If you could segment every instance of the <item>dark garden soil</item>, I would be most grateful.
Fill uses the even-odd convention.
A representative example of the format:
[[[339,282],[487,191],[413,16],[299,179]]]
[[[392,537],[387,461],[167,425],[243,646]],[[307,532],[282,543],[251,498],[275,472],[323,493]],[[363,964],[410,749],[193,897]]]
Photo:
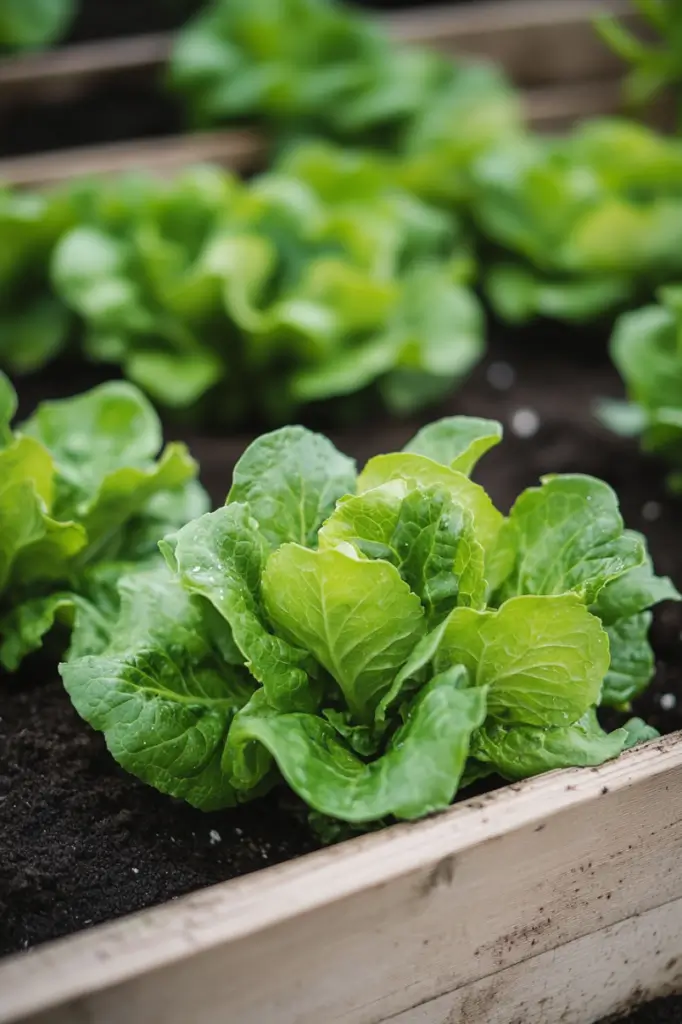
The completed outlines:
[[[111,760],[100,737],[77,718],[58,682],[38,657],[23,670],[20,679],[3,679],[0,725],[0,953],[17,950],[307,852],[317,844],[306,828],[280,808],[275,797],[238,810],[206,815],[160,795],[126,775]],[[658,571],[682,583],[681,502],[665,493],[663,466],[639,454],[635,443],[612,437],[591,415],[597,397],[620,394],[620,385],[603,352],[603,338],[544,327],[517,339],[493,340],[489,356],[462,391],[420,420],[395,424],[379,418],[365,428],[330,432],[338,446],[362,462],[374,453],[399,449],[419,424],[437,415],[453,412],[496,417],[505,423],[506,441],[486,457],[477,476],[505,511],[522,488],[536,482],[543,473],[582,471],[607,479],[617,490],[627,524],[646,533]],[[652,635],[657,657],[656,682],[635,709],[664,732],[682,727],[682,608],[670,605],[658,609]],[[215,503],[224,501],[232,469],[249,436],[227,439],[193,437],[185,432]],[[97,373],[84,369],[80,374],[22,383],[24,414],[39,397],[63,395],[94,383]],[[667,1001],[660,1009],[641,1009],[631,1023],[682,1022],[682,1003]],[[168,429],[169,438],[184,434],[176,429]]]

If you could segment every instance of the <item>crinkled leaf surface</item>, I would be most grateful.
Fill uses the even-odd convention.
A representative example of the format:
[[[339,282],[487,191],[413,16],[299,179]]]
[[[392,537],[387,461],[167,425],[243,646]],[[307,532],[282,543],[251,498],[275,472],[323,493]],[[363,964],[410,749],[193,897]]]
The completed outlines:
[[[309,675],[309,652],[272,633],[267,621],[261,590],[261,579],[265,564],[267,545],[247,505],[235,502],[189,523],[175,534],[165,538],[161,546],[168,563],[188,592],[205,597],[229,624],[235,642],[254,677],[264,686],[269,704],[280,710],[310,710],[315,707],[319,698],[318,688]]]
[[[437,672],[460,663],[467,668],[473,681],[488,688],[488,713],[493,719],[542,727],[571,725],[599,700],[602,682],[609,665],[608,638],[598,618],[589,612],[577,596],[567,594],[559,596],[523,596],[509,599],[496,611],[479,612],[468,608],[456,608],[450,613],[434,663]]]
[[[595,766],[616,757],[629,746],[630,736],[624,727],[608,734],[599,725],[594,709],[590,709],[574,725],[545,729],[523,725],[506,726],[500,723],[489,722],[476,732],[472,744],[472,756],[477,760],[491,765],[497,773],[510,780],[519,780],[559,768]]]
[[[453,799],[467,758],[471,734],[485,718],[485,690],[459,688],[465,678],[464,669],[434,678],[414,700],[404,724],[395,735],[385,755],[367,764],[340,741],[334,728],[328,721],[309,715],[241,716],[230,741],[257,740],[270,750],[288,784],[309,806],[326,815],[350,822],[372,821],[389,815],[411,819],[446,808]]]
[[[424,632],[424,613],[419,599],[401,578],[397,569],[387,562],[363,560],[339,548],[315,552],[295,544],[285,544],[269,557],[262,580],[265,607],[276,628],[298,645],[311,653],[336,681],[351,712],[359,724],[369,723],[376,705],[396,673]]]
[[[485,602],[484,553],[475,536],[471,514],[453,500],[449,491],[438,487],[408,489],[404,481],[397,480],[340,502],[319,533],[319,542],[322,549],[349,542],[363,556],[388,560],[397,567],[412,591],[418,595],[430,619],[441,617],[457,604],[482,608]]]
[[[483,455],[502,440],[502,426],[497,421],[465,416],[452,416],[434,422],[422,428],[404,448],[404,452],[422,455],[469,476],[476,464]]]
[[[362,493],[395,480],[404,480],[409,489],[416,487],[439,487],[448,491],[454,501],[472,514],[476,537],[485,550],[492,547],[503,521],[502,515],[495,507],[483,488],[471,481],[462,473],[442,465],[423,455],[410,453],[396,453],[387,455],[380,455],[370,459],[358,478],[357,491]]]
[[[498,601],[518,594],[549,595],[571,591],[581,596],[588,604],[592,603],[604,585],[645,560],[645,551],[641,537],[624,529],[616,495],[606,483],[589,476],[564,475],[545,478],[541,487],[528,489],[519,497],[511,510],[505,543],[513,543],[517,553],[514,567],[499,591]]]
[[[228,501],[247,503],[253,517],[258,521],[263,535],[274,548],[288,540],[309,546],[314,545],[318,528],[332,510],[337,499],[355,489],[355,466],[353,461],[337,451],[327,439],[304,428],[295,426],[284,428],[262,436],[249,447],[236,465]]]
[[[648,639],[652,616],[650,612],[645,611],[618,620],[606,626],[610,649],[610,665],[604,681],[601,699],[602,704],[614,707],[628,707],[631,701],[645,690],[653,677],[655,668],[654,654]]]
[[[109,647],[103,655],[83,657],[63,664],[60,668],[64,684],[79,715],[104,734],[111,754],[124,768],[163,792],[182,798],[205,811],[233,805],[237,798],[223,763],[230,724],[236,711],[246,703],[252,691],[247,675],[225,664],[205,628],[200,600],[188,595],[170,576],[165,567],[148,574],[137,574],[122,584],[122,612]]]

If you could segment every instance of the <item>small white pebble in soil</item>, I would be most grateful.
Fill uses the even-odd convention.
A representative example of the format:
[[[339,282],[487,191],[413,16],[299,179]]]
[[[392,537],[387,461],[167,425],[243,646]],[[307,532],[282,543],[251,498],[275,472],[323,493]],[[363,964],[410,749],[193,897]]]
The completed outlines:
[[[131,869],[134,874],[138,874],[140,869],[136,867],[134,867]]]
[[[677,701],[677,696],[673,693],[665,693],[660,696],[659,701],[661,708],[666,711],[671,710],[676,707]]]
[[[236,827],[235,826],[234,831],[237,836],[241,836],[243,835],[243,831],[240,827]]]
[[[491,387],[501,391],[509,390],[514,384],[516,377],[516,373],[511,365],[503,361],[497,361],[490,364],[486,372],[486,378]]]
[[[518,438],[530,438],[536,434],[540,425],[540,418],[535,410],[527,408],[522,408],[515,411],[511,419],[511,430]]]
[[[651,500],[653,501],[648,501],[642,506],[641,513],[643,519],[650,522],[657,520],[661,514],[661,506],[659,502]]]
[[[209,833],[209,837],[210,845],[214,845],[221,842],[221,835],[217,830],[213,829]]]

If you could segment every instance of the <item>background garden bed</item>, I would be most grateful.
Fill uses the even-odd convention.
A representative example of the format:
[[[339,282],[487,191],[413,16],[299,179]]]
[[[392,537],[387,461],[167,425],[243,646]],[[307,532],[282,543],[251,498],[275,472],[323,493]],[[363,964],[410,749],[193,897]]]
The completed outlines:
[[[98,145],[121,143],[132,139],[147,140],[141,151],[125,150],[125,166],[155,168],[154,140],[163,140],[161,154],[183,129],[185,122],[180,101],[164,87],[164,69],[172,46],[172,34],[145,32],[134,20],[126,21],[126,7],[121,9],[120,38],[81,42],[43,54],[21,55],[0,59],[0,179],[29,185],[47,183],[72,175],[120,169],[121,156],[115,151],[96,152]],[[513,83],[524,90],[528,116],[539,129],[565,129],[581,117],[616,112],[621,109],[620,62],[596,36],[591,20],[596,10],[609,9],[627,22],[633,19],[627,0],[521,0],[492,0],[475,3],[461,2],[385,14],[395,36],[409,43],[434,47],[445,53],[486,58],[501,64]],[[243,143],[229,144],[230,132],[217,132],[215,140],[206,139],[192,148],[178,138],[177,145],[187,151],[182,165],[198,159],[213,160],[238,170],[249,169],[260,159],[260,146],[245,152]],[[58,162],[40,154],[47,150],[65,150]],[[76,32],[76,39],[92,39],[92,35]],[[411,7],[405,0],[396,0],[395,7]],[[169,164],[162,157],[158,168],[164,170]],[[89,152],[68,152],[87,145]],[[148,6],[142,5],[139,16],[144,19]],[[394,4],[376,4],[389,10]]]

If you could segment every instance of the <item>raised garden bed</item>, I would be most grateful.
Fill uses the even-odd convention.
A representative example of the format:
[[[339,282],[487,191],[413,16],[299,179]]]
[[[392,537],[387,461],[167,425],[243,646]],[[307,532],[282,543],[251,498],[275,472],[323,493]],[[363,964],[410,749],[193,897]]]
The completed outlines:
[[[668,736],[600,768],[565,772],[473,795],[439,817],[306,855],[319,843],[278,799],[218,814],[203,814],[144,787],[115,766],[100,737],[79,720],[44,658],[30,660],[15,681],[1,680],[6,694],[0,724],[0,952],[39,947],[0,966],[0,1020],[55,1024],[86,1019],[111,1024],[130,1019],[205,1024],[228,1015],[243,1022],[443,1024],[460,1020],[474,1024],[586,1024],[649,999],[682,990],[682,877],[680,873],[682,748],[682,653],[680,608],[663,606],[654,625],[657,680],[635,709]],[[658,570],[680,580],[679,506],[665,494],[662,470],[598,426],[590,414],[595,398],[620,392],[615,372],[605,363],[604,338],[542,328],[537,332],[499,332],[485,361],[465,389],[427,417],[456,412],[501,419],[510,440],[486,459],[477,475],[501,509],[543,473],[581,471],[600,476],[616,487],[627,524],[646,533]],[[525,91],[535,126],[564,127],[580,117],[618,109],[617,62],[593,39],[590,1],[510,4],[505,0],[394,20],[402,37],[498,58]],[[82,139],[70,134],[69,122],[96,107],[109,139],[176,132],[175,110],[161,120],[154,85],[169,47],[163,35],[82,46],[61,53],[0,62],[0,99],[9,125],[39,108],[45,134],[21,139],[17,151],[94,139],[86,119]],[[203,158],[247,170],[261,161],[262,141],[252,133],[223,132],[5,160],[0,175],[22,184],[46,184],[82,172],[109,172],[142,165],[164,172]],[[214,503],[223,501],[235,462],[250,437],[222,439],[188,435]],[[361,429],[331,434],[337,446],[362,462],[374,453],[399,448],[416,428],[378,418]],[[41,398],[73,393],[97,381],[97,370],[37,378],[22,387],[25,414]],[[141,120],[117,122],[117,95]]]
[[[557,773],[464,802],[444,816],[363,839],[207,892],[7,962],[0,970],[0,1020],[7,1021],[78,999],[39,1020],[66,1021],[86,1012],[103,1023],[127,1018],[210,1021],[222,1004],[243,1021],[495,1021],[590,1021],[682,987],[680,933],[682,882],[678,869],[682,811],[676,793],[682,783],[682,746],[673,735],[598,769]],[[78,720],[61,688],[33,664],[15,684],[2,716],[8,762],[18,766],[0,808],[5,885],[2,944],[7,951],[62,935],[302,853],[315,845],[308,831],[282,815],[275,805],[207,816],[162,797],[123,774],[109,758],[100,739]],[[479,477],[502,508],[542,472],[579,470],[601,475],[617,489],[627,523],[647,534],[658,569],[679,579],[678,506],[664,494],[661,473],[628,443],[610,437],[589,415],[594,398],[619,391],[615,373],[602,358],[577,351],[567,358],[561,336],[500,338],[466,390],[451,400],[446,410],[496,416],[507,425],[508,443],[483,461]],[[653,635],[659,665],[655,684],[637,710],[666,732],[681,726],[680,608],[663,605]],[[222,500],[232,466],[246,440],[192,439],[214,501]],[[415,425],[377,422],[371,431],[337,433],[335,443],[360,459],[403,443]],[[513,434],[520,408],[537,412],[540,428],[532,438]],[[516,380],[507,390],[499,390],[500,361],[512,366]],[[267,982],[254,976],[264,957],[270,965]],[[44,389],[61,394],[70,386],[62,381]]]

